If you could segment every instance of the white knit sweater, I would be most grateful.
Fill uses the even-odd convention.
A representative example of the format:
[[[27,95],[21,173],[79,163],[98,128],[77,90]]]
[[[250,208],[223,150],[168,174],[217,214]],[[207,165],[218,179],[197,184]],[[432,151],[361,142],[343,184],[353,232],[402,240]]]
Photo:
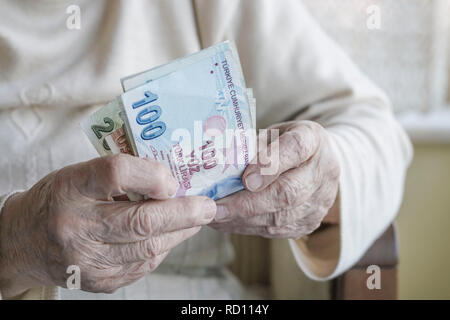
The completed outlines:
[[[299,244],[291,240],[291,247],[298,264],[309,277],[324,280],[340,274],[356,262],[371,244],[393,220],[401,202],[405,172],[411,158],[412,150],[408,139],[393,117],[388,100],[369,80],[362,75],[346,56],[320,29],[297,0],[274,1],[270,0],[197,0],[126,1],[0,0],[0,151],[0,195],[28,188],[48,173],[69,164],[95,157],[95,152],[83,134],[78,124],[82,118],[121,92],[119,78],[166,62],[227,39],[236,41],[248,86],[255,90],[258,126],[262,128],[274,123],[291,119],[309,119],[319,122],[328,130],[342,169],[340,184],[340,232],[320,235],[322,245],[308,246],[308,240]],[[176,248],[157,271],[112,296],[63,291],[63,298],[222,298],[240,297],[232,278],[223,269],[232,256],[231,247],[225,235],[205,227],[199,234]],[[66,7],[77,2],[81,8],[81,30],[66,29]],[[28,291],[22,298],[56,298],[55,289],[37,288]]]

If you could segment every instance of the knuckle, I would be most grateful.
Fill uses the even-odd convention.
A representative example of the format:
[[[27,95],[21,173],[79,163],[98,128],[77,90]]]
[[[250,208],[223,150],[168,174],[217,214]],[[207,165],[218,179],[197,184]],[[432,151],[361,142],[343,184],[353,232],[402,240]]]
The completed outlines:
[[[141,247],[142,256],[146,259],[151,259],[158,255],[161,247],[161,244],[159,239],[153,239],[142,242],[142,249]]]
[[[149,272],[155,271],[157,267],[158,267],[161,262],[161,260],[157,259],[153,259],[149,262],[148,267]]]
[[[155,270],[157,269],[155,268],[157,268],[159,264],[157,262],[153,262],[153,261],[149,263],[149,267],[147,268],[149,268],[149,272],[151,272]]]
[[[306,147],[304,144],[304,139],[299,132],[295,131],[290,131],[286,133],[288,136],[288,144],[287,144],[289,149],[297,159],[301,159],[303,156],[303,151]]]
[[[276,237],[280,235],[280,229],[278,227],[274,227],[268,226],[264,228],[267,230],[265,230],[267,234],[271,237]]]
[[[285,233],[284,238],[295,238],[295,239],[299,238],[305,234],[304,229],[305,231],[305,220],[303,219],[297,219],[296,221],[287,228]]]
[[[274,213],[273,218],[273,225],[277,227],[283,226],[284,224],[283,213],[281,212],[276,212],[278,213]]]
[[[300,231],[305,235],[311,234],[313,232],[317,229],[318,229],[321,224],[321,219],[315,219],[307,222],[303,225],[302,226],[299,231]]]
[[[285,210],[284,210],[274,213],[273,218],[273,225],[276,227],[282,227],[286,225],[287,225],[288,219],[288,217],[289,213]]]
[[[257,214],[256,210],[255,209],[255,205],[250,197],[241,197],[237,202],[237,207],[240,208],[241,208],[242,212],[244,212],[248,214],[249,216],[253,216]]]
[[[302,162],[307,160],[313,153],[314,145],[313,139],[311,135],[304,134],[303,132],[295,131],[291,131],[287,133],[289,136],[289,140],[288,147],[290,151],[296,156],[296,158],[301,160]]]
[[[174,179],[171,174],[167,167],[161,163],[155,160],[147,158],[143,159],[145,160],[148,166],[149,166],[152,173],[152,180],[154,183],[152,184],[153,188],[152,192],[156,192],[160,190],[162,186],[166,186],[169,182],[170,179]]]
[[[298,219],[299,213],[297,208],[295,209],[282,210],[276,213],[275,215],[279,221],[275,221],[277,227],[283,227],[288,228],[295,224]]]
[[[158,206],[153,208],[153,209],[148,215],[149,220],[148,224],[149,228],[149,235],[153,235],[158,234],[162,232],[169,226],[173,224],[173,219],[174,221],[173,215],[169,214],[167,207],[163,206]]]
[[[147,274],[149,268],[149,264],[148,260],[137,264],[135,268],[129,271],[127,271],[127,275],[132,278],[134,279],[138,279]]]
[[[303,121],[298,124],[294,130],[287,132],[291,134],[291,145],[294,149],[298,156],[304,161],[308,160],[307,156],[311,157],[315,152],[322,138],[327,135],[323,134],[324,129],[321,125],[316,122],[310,121]]]
[[[120,185],[120,181],[124,170],[126,170],[127,162],[127,156],[123,154],[115,154],[117,155],[112,155],[104,158],[104,163],[101,164],[106,173],[109,179],[110,183],[116,186]]]
[[[139,237],[145,238],[151,234],[153,226],[151,224],[149,215],[145,209],[144,205],[139,205],[135,211],[134,214],[130,215],[130,219],[128,223],[129,224],[129,228],[131,232]],[[156,213],[155,216],[159,216]]]
[[[279,184],[274,184],[275,197],[280,201],[277,203],[281,204],[281,208],[287,208],[296,207],[302,187],[298,182],[290,178],[286,175],[279,178]]]

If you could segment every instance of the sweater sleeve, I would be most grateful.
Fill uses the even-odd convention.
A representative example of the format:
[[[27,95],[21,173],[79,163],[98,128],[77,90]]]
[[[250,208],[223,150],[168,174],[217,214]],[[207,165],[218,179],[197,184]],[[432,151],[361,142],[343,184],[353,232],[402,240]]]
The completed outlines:
[[[18,296],[10,298],[8,299],[15,300],[57,300],[59,295],[58,288],[56,287],[39,287],[33,288],[28,290],[22,294]],[[0,215],[5,204],[9,197],[21,191],[17,190],[0,196]],[[0,286],[0,300],[4,299],[2,295],[2,289]]]
[[[298,264],[309,277],[319,280],[326,280],[337,276],[356,263],[369,247],[394,219],[401,203],[405,175],[412,156],[412,149],[409,139],[394,117],[390,103],[385,94],[366,78],[343,52],[321,29],[298,0],[286,0],[281,3],[269,0],[228,1],[210,1],[194,0],[201,44],[205,47],[226,39],[234,40],[237,45],[248,86],[253,88],[257,99],[258,127],[265,127],[273,123],[295,119],[304,119],[316,121],[326,129],[341,167],[339,204],[340,212],[340,222],[338,226],[316,232],[299,241],[289,240],[294,255]]]

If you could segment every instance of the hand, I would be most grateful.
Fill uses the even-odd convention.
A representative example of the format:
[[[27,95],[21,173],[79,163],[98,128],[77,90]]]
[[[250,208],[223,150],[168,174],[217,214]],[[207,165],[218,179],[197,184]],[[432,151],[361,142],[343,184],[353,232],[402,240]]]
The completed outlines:
[[[271,166],[275,165],[276,173],[271,175],[261,175],[262,164],[250,164],[246,169],[243,175],[243,182],[246,189],[218,201],[216,219],[210,226],[220,231],[245,234],[259,235],[265,237],[293,238],[297,239],[312,232],[317,228],[335,201],[338,189],[339,171],[338,161],[332,151],[325,129],[315,122],[307,121],[293,121],[272,126],[268,129],[279,129],[279,139],[271,143],[279,143],[279,157],[273,157]],[[265,150],[259,150],[258,159],[265,159],[267,154]]]
[[[133,282],[155,269],[171,249],[199,231],[201,226],[209,223],[215,216],[216,209],[215,202],[205,197],[188,197],[165,200],[175,193],[177,185],[167,168],[156,161],[124,155],[116,155],[96,159],[63,168],[46,176],[28,191],[12,196],[7,202],[0,217],[0,285],[3,295],[15,296],[32,287],[44,285],[55,285],[66,287],[66,279],[71,275],[66,273],[68,265],[77,265],[81,271],[81,290],[108,293]],[[157,199],[137,202],[113,201],[113,197],[127,192],[134,192]]]

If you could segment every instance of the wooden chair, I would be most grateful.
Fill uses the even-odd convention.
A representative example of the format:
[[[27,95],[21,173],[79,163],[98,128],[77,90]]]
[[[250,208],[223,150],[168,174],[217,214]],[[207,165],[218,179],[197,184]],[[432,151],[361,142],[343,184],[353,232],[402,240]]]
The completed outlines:
[[[347,300],[358,299],[397,299],[397,275],[398,253],[398,248],[395,228],[392,224],[384,233],[369,249],[359,262],[355,264],[352,268],[333,281],[331,288],[331,295],[332,299],[343,299]],[[380,267],[381,271],[381,288],[369,290],[366,282],[370,274],[367,273],[367,267],[371,265],[376,265]]]
[[[336,279],[330,282],[330,292],[329,297],[332,299],[397,299],[397,274],[398,252],[395,228],[392,224],[384,233],[369,249],[359,262],[357,263],[349,270]],[[271,240],[255,237],[234,235],[231,237],[235,248],[236,258],[230,267],[233,272],[238,276],[245,285],[253,286],[270,287],[269,255],[267,253]],[[371,265],[377,265],[381,271],[381,289],[368,289],[367,284],[367,279],[371,275],[367,273],[367,267]]]

